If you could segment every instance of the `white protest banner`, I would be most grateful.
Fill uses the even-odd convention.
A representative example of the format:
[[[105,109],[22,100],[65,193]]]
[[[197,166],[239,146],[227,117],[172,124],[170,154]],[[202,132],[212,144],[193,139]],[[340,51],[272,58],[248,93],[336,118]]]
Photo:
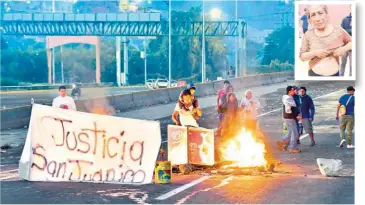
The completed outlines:
[[[34,104],[32,110],[31,118],[28,133],[19,166],[19,176],[24,179],[31,181],[74,181],[104,183],[133,184],[144,184],[151,183],[154,169],[161,142],[160,123],[153,121],[147,121],[92,114],[60,109],[42,105]]]

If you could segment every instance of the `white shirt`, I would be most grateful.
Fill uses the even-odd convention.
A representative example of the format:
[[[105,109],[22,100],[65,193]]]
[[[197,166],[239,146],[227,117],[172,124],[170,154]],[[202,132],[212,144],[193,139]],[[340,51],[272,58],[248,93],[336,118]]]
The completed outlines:
[[[257,109],[261,108],[260,102],[256,100],[251,98],[252,99],[246,99],[248,98],[244,97],[241,102],[241,106],[244,106],[244,110],[243,110],[246,116],[245,117],[253,119],[257,119]]]
[[[53,100],[52,107],[57,108],[61,108],[61,106],[66,106],[71,110],[75,110],[76,112],[76,106],[74,101],[73,98],[72,98],[68,96],[62,97],[63,96],[59,96],[57,97]]]
[[[175,107],[174,111],[177,111],[179,114],[179,118],[182,126],[190,126],[199,127],[199,126],[196,121],[193,117],[193,107],[192,105],[190,106],[188,111],[185,110],[180,108],[179,105],[179,103],[177,103]]]
[[[292,107],[296,107],[296,104],[293,97],[288,95],[284,95],[282,99],[282,101],[285,107],[285,112],[288,113],[292,113],[291,109]]]

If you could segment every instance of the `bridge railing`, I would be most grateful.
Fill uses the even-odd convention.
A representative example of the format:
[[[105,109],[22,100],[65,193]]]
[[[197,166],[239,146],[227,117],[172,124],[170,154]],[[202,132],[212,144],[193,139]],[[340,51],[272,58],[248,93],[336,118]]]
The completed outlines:
[[[2,15],[2,21],[29,21],[42,22],[46,21],[48,22],[52,21],[57,22],[78,22],[76,21],[83,22],[94,22],[98,21],[109,22],[141,21],[159,22],[161,20],[160,13],[107,13],[81,14],[59,13],[28,13],[30,14],[24,13],[6,13]]]

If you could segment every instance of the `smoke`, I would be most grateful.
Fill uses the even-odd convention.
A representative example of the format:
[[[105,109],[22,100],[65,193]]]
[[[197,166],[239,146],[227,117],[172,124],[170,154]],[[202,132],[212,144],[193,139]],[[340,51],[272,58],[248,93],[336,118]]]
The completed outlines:
[[[84,105],[87,112],[96,114],[107,115],[115,115],[116,111],[114,107],[111,104],[111,102],[112,96],[107,96],[106,89],[107,88],[101,88],[103,89],[97,88],[91,88],[86,91],[91,93],[95,96],[98,96],[96,97],[90,98],[84,102]]]

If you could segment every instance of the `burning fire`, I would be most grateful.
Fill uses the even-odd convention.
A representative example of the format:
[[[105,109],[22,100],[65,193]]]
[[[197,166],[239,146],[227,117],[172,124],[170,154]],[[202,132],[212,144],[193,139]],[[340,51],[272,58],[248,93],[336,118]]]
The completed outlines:
[[[250,132],[243,128],[240,133],[240,134],[224,143],[220,151],[222,155],[222,159],[225,161],[230,161],[234,163],[229,166],[238,167],[259,167],[266,166],[267,162],[265,158],[266,149],[265,148],[265,144],[258,139]]]

